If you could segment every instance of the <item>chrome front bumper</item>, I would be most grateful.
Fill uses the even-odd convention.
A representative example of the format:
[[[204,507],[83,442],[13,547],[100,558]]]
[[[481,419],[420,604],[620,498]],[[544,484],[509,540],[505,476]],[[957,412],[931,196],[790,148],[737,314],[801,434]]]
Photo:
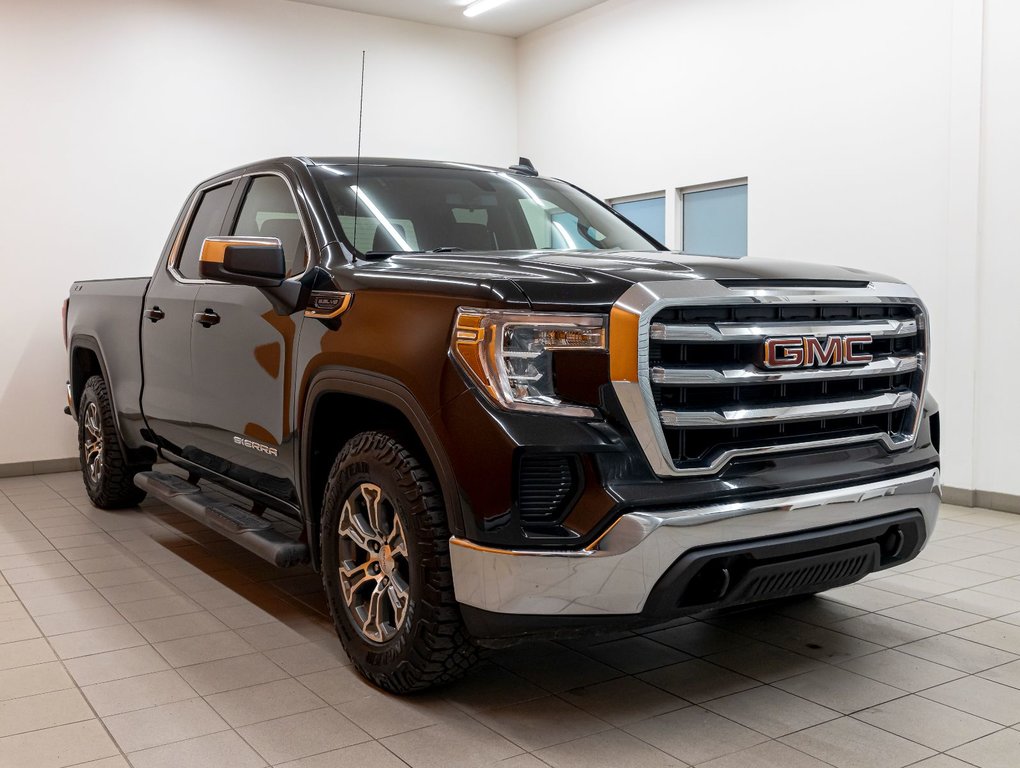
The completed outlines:
[[[695,548],[800,532],[868,519],[907,510],[919,509],[924,517],[926,537],[933,531],[941,496],[938,468],[899,477],[835,490],[749,502],[739,502],[671,511],[631,512],[623,515],[595,544],[584,550],[554,551],[498,550],[453,537],[450,548],[456,597],[460,603],[487,611],[504,614],[574,616],[639,614],[660,577],[684,554]]]

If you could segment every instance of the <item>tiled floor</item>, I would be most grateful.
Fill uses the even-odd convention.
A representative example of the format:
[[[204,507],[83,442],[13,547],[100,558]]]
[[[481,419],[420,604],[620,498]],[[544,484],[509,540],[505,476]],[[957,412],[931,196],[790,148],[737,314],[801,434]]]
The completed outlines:
[[[539,643],[491,653],[470,679],[432,694],[405,699],[385,695],[362,682],[351,670],[325,616],[318,578],[308,570],[278,571],[175,512],[156,505],[111,514],[90,507],[77,474],[0,479],[0,768],[84,765],[107,768],[287,766],[291,768],[495,765],[507,766],[704,766],[708,768],[884,768],[894,766],[1016,768],[1020,757],[1020,516],[944,505],[934,543],[914,563],[823,596],[771,608],[678,622],[638,634],[621,634],[568,643]]]

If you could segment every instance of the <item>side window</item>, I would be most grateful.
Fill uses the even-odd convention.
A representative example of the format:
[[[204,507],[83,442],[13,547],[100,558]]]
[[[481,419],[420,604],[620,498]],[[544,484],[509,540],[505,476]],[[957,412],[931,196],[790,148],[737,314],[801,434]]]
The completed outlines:
[[[289,188],[282,178],[272,175],[253,177],[247,192],[232,233],[236,236],[278,237],[284,250],[289,275],[301,274],[305,270],[307,249],[299,215],[295,207]]]
[[[184,244],[177,262],[177,270],[184,278],[199,279],[198,262],[204,240],[208,237],[220,236],[224,217],[232,196],[233,182],[221,186],[206,190],[202,195],[191,221]]]

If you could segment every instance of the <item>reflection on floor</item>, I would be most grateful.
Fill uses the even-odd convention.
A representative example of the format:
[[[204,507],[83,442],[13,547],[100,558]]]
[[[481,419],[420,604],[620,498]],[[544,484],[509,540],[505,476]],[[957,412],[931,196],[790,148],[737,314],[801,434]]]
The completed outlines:
[[[77,473],[0,480],[0,768],[40,766],[280,766],[437,766],[700,766],[742,768],[1010,766],[1020,761],[1020,627],[1020,516],[944,505],[934,543],[913,563],[817,598],[703,620],[683,620],[639,634],[620,633],[579,642],[535,643],[493,653],[465,682],[408,700],[387,696],[354,675],[326,617],[319,579],[310,569],[279,571],[168,508],[148,503],[140,510],[106,513],[89,506]]]

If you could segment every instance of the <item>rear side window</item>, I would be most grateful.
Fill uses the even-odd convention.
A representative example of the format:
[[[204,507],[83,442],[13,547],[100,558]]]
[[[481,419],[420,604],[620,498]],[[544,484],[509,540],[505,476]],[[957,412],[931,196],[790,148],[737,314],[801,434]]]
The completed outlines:
[[[187,236],[177,262],[177,270],[181,276],[190,279],[200,279],[198,264],[203,242],[206,238],[220,235],[225,215],[232,196],[233,184],[229,183],[210,189],[203,192],[195,212],[190,223]]]
[[[289,276],[303,273],[306,265],[306,245],[300,219],[288,186],[282,178],[272,175],[255,177],[251,182],[242,205],[232,234],[236,236],[249,236],[272,237],[279,239],[284,250]]]

